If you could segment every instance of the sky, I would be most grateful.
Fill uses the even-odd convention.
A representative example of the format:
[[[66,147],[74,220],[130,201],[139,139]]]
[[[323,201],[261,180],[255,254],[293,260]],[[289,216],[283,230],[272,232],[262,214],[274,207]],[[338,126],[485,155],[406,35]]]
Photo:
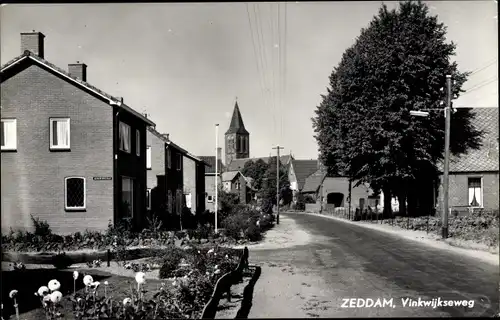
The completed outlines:
[[[250,134],[250,157],[275,155],[274,145],[278,144],[283,147],[282,153],[292,153],[296,159],[316,159],[318,151],[311,120],[329,82],[328,78],[344,52],[377,13],[382,3],[375,1],[306,2],[270,3],[164,3],[90,4],[10,4],[0,6],[1,65],[21,54],[20,33],[35,30],[45,34],[45,59],[64,69],[71,63],[78,61],[88,64],[87,82],[116,97],[123,97],[125,103],[142,113],[147,113],[161,133],[169,133],[172,140],[195,155],[215,155],[216,135],[215,124],[219,124],[218,144],[224,146],[224,133],[228,128],[236,97],[246,127]],[[498,107],[498,27],[496,1],[427,1],[431,10],[448,28],[448,40],[457,43],[456,60],[461,71],[476,71],[463,88],[471,90],[453,104],[458,107]],[[389,8],[397,8],[397,2],[385,2]]]

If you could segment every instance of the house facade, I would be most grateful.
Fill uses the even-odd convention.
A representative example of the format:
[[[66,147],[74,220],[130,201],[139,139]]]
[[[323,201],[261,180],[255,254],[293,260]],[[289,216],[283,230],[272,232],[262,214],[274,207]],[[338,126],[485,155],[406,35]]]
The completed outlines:
[[[472,210],[499,210],[499,145],[498,108],[473,108],[472,112],[476,115],[472,123],[477,129],[483,131],[482,146],[477,150],[471,150],[466,154],[459,157],[451,157],[449,171],[449,206],[452,211],[458,214],[462,212],[469,212]],[[442,182],[438,191],[437,213],[442,213],[443,192]]]
[[[206,164],[204,171],[205,199],[205,209],[211,212],[215,212],[215,199],[216,183],[220,190],[222,183],[221,174],[224,170],[224,167],[221,158],[222,151],[219,147],[217,151],[218,155],[217,163],[218,161],[217,174],[216,171],[216,156],[200,156],[199,158],[203,160]],[[216,181],[216,176],[217,178],[217,184]]]
[[[224,191],[238,194],[239,199],[240,203],[245,204],[251,201],[251,194],[247,187],[247,183],[248,183],[246,179],[240,171],[227,171],[222,173],[221,178],[222,185]]]
[[[1,67],[1,185],[2,233],[10,228],[29,230],[33,228],[31,216],[47,221],[54,233],[65,234],[86,229],[104,231],[110,221],[114,223],[124,218],[130,218],[137,228],[145,224],[146,190],[146,128],[154,123],[125,104],[122,99],[116,98],[90,85],[87,81],[87,66],[82,63],[70,64],[65,71],[44,59],[44,36],[41,32],[21,33],[21,48],[22,54]]]
[[[319,167],[318,160],[300,160],[290,159],[287,168],[288,173],[288,177],[290,184],[290,188],[293,193],[293,202],[296,203],[298,194],[303,188],[305,184],[306,178],[308,177],[317,171]]]

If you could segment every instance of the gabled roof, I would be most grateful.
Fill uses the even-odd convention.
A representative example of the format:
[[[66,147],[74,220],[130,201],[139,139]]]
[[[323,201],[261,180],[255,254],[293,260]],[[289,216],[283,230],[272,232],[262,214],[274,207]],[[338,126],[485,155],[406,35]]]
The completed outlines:
[[[292,159],[291,164],[293,167],[297,181],[298,186],[298,190],[302,190],[302,187],[303,189],[306,178],[318,170],[318,161],[316,160],[293,160]]]
[[[477,129],[484,132],[482,139],[482,146],[477,150],[471,150],[466,154],[461,155],[460,157],[452,156],[450,158],[450,164],[449,171],[458,173],[461,172],[492,172],[499,171],[499,130],[498,108],[472,108],[472,111],[475,115],[474,119],[472,123]],[[438,165],[439,170],[443,173],[443,164],[441,161]]]
[[[215,156],[199,156],[199,158],[203,160],[207,165],[205,168],[205,174],[215,174]],[[218,167],[219,175],[224,169],[224,167],[221,159],[218,159]]]
[[[265,163],[269,163],[270,158],[276,158],[274,157],[262,157],[258,158],[247,158],[233,159],[227,166],[227,170],[232,171],[238,170],[242,170],[245,165],[248,161],[254,161],[254,162],[260,159],[262,159]],[[287,165],[293,157],[290,155],[283,155],[285,156],[280,156],[280,161],[283,165]]]
[[[88,91],[106,101],[111,105],[115,105],[130,113],[151,126],[155,126],[154,122],[125,104],[123,104],[123,99],[116,98],[81,80],[73,77],[66,71],[60,68],[31,52],[26,50],[23,54],[11,60],[2,66],[0,70],[0,74],[2,74],[18,64],[28,62],[28,61],[36,63],[38,65],[49,69],[61,77],[64,78],[78,87]]]
[[[304,185],[301,191],[303,193],[316,193],[323,182],[326,176],[326,172],[319,170],[317,170],[317,171],[306,178],[305,181]]]
[[[232,181],[239,175],[237,174],[241,174],[240,171],[229,171],[227,172],[223,172],[221,176],[221,180],[224,182],[228,181]]]
[[[238,104],[236,101],[235,104],[229,128],[226,132],[226,134],[236,133],[241,134],[249,134],[249,133],[245,128],[239,108]]]

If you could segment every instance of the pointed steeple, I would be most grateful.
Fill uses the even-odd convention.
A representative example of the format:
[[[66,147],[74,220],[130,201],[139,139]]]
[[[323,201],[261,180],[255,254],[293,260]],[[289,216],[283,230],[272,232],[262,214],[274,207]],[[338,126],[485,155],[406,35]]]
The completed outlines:
[[[239,108],[237,100],[236,100],[232,117],[229,128],[226,132],[226,134],[230,134],[234,133],[241,134],[246,134],[248,135],[249,133],[245,128]]]

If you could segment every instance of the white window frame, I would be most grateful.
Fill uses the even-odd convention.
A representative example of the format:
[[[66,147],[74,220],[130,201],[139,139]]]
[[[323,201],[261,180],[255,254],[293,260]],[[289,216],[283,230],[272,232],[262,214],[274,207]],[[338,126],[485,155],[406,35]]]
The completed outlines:
[[[9,145],[1,146],[1,150],[4,151],[16,151],[17,149],[17,119],[11,118],[2,118],[1,120],[4,124],[4,130],[6,126],[5,125],[7,123],[13,123],[13,124],[15,128],[14,133],[15,131],[13,142],[14,140],[13,145]],[[2,134],[4,137],[5,142],[7,142],[7,137],[4,131]]]
[[[147,201],[146,206],[147,210],[151,210],[151,190],[152,190],[151,188],[147,188],[146,194],[147,198],[146,199]]]
[[[85,177],[77,176],[71,176],[69,177],[65,177],[64,182],[64,200],[65,210],[68,211],[77,211],[86,210],[86,179]],[[83,206],[81,207],[69,207],[67,201],[67,181],[70,179],[82,179],[83,181]]]
[[[49,127],[50,150],[69,150],[71,145],[71,123],[70,118],[49,118],[49,123],[50,129]],[[68,125],[68,141],[67,145],[54,145],[53,142],[54,135],[53,128],[53,123],[56,122],[63,122],[66,121]]]
[[[139,129],[136,129],[136,146],[135,144],[136,151],[136,155],[140,157],[141,153],[140,146],[140,133]]]
[[[132,150],[131,143],[131,126],[125,122],[119,121],[119,130],[118,136],[119,150],[127,153],[131,153],[131,148]],[[121,131],[120,127],[122,127],[123,125],[124,128],[128,128],[128,133],[129,131],[128,138],[128,150],[125,150],[123,147],[122,149],[121,136]]]
[[[484,201],[483,203],[484,197],[484,180],[482,176],[468,176],[467,179],[467,206],[469,206],[471,208],[483,208],[484,206]],[[479,198],[480,205],[478,206],[472,206],[470,205],[471,201],[471,199],[469,199],[469,180],[471,179],[480,179],[481,184],[480,187],[480,200]]]
[[[182,166],[183,156],[179,153],[177,153],[177,166],[176,170],[179,171],[183,170],[182,169]]]
[[[208,195],[207,198],[207,202],[211,203],[215,200],[213,200],[213,196],[212,195]]]
[[[151,170],[152,168],[152,164],[151,160],[152,154],[152,148],[151,146],[147,146],[146,151],[146,168],[147,170]]]

